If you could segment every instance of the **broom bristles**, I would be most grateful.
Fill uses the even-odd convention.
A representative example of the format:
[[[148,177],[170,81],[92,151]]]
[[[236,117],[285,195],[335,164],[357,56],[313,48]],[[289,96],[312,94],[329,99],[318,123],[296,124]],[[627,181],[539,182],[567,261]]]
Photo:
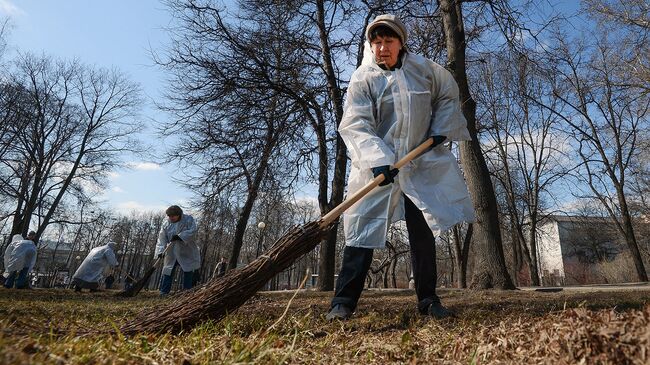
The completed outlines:
[[[160,309],[154,309],[139,315],[133,320],[122,326],[120,332],[127,334],[132,334],[142,332],[177,332],[191,328],[207,319],[218,321],[241,306],[266,284],[273,277],[288,267],[299,258],[313,249],[323,239],[329,228],[322,229],[318,221],[299,227],[295,227],[273,244],[269,251],[241,269],[235,269],[228,272],[225,276],[211,281],[179,297],[175,301]]]

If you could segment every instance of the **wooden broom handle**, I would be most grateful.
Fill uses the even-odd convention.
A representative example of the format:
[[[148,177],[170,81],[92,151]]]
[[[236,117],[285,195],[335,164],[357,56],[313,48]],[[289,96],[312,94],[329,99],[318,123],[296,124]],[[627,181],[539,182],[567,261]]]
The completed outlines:
[[[350,207],[385,180],[384,174],[380,174],[368,183],[362,188],[350,196],[320,219],[319,224],[321,228],[327,227],[341,215]],[[429,138],[406,155],[396,163],[393,167],[399,169],[424,152],[433,144],[433,138]]]
[[[166,246],[163,252],[162,251],[163,256],[161,257],[157,257],[152,266],[156,266],[161,261],[163,261],[165,256],[172,245],[171,240]]]

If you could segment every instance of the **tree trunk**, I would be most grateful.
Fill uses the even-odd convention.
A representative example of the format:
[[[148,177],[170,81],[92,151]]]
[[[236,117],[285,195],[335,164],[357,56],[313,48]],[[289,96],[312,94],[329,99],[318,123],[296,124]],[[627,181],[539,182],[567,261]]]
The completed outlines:
[[[477,220],[474,235],[476,239],[478,257],[474,271],[474,275],[470,287],[476,289],[496,288],[503,289],[514,289],[515,287],[507,271],[504,257],[498,216],[497,203],[486,162],[482,153],[476,130],[476,105],[470,94],[465,66],[465,49],[466,45],[462,15],[461,3],[453,0],[440,0],[440,8],[442,12],[444,28],[447,42],[448,66],[458,84],[463,114],[467,120],[471,141],[464,141],[459,144],[460,154],[469,190],[474,202]]]
[[[342,93],[337,81],[337,76],[334,68],[325,17],[324,0],[316,0],[316,13],[323,59],[323,64],[326,74],[328,89],[334,108],[336,120],[337,128],[343,116],[343,100]],[[320,260],[319,264],[318,289],[322,291],[329,291],[334,289],[335,262],[338,223],[333,225],[325,240],[320,243]],[[347,166],[346,148],[341,138],[337,136],[336,143],[336,153],[334,167],[334,174],[332,182],[332,191],[327,211],[321,214],[325,214],[338,205],[343,201]]]
[[[393,257],[390,268],[391,281],[392,285],[393,288],[397,288],[397,281],[396,270],[397,266],[398,258],[396,255],[395,257]]]
[[[467,283],[466,276],[470,243],[471,241],[473,229],[473,224],[469,224],[465,237],[461,241],[460,229],[457,225],[453,229],[454,251],[454,259],[457,273],[457,283],[459,288],[467,288]]]
[[[523,260],[521,250],[521,244],[519,240],[518,235],[516,231],[516,225],[511,216],[510,223],[510,233],[512,245],[513,253],[513,260],[514,266],[513,271],[514,275],[513,277],[513,281],[515,285],[520,285],[518,276],[520,271],[523,264]]]
[[[29,184],[29,172],[31,169],[32,160],[31,162],[31,158],[28,162],[18,188],[18,193],[16,207],[12,224],[11,234],[10,234],[8,243],[11,242],[11,237],[15,234],[22,234],[23,221],[24,213],[24,207],[25,201],[27,197],[27,193]]]
[[[456,266],[455,263],[453,250],[452,243],[449,239],[447,243],[446,247],[451,261],[449,277],[449,284],[453,285],[455,276],[455,270]]]
[[[644,282],[648,282],[648,276],[644,266],[637,242],[632,224],[632,220],[630,215],[625,196],[622,189],[618,189],[620,183],[617,187],[618,198],[623,221],[622,228],[624,232],[624,237],[633,259],[637,273],[639,281]]]
[[[538,263],[536,232],[537,228],[537,219],[538,219],[536,214],[532,214],[529,218],[531,223],[529,234],[530,255],[530,259],[531,263],[530,266],[531,270],[530,274],[533,286],[540,286],[540,277]]]
[[[233,249],[228,264],[228,270],[236,268],[238,263],[240,253],[247,224],[259,191],[259,189],[266,173],[270,156],[275,146],[275,138],[270,130],[267,135],[266,142],[261,158],[260,165],[255,171],[255,174],[250,186],[249,185],[246,201],[237,221],[234,236]]]

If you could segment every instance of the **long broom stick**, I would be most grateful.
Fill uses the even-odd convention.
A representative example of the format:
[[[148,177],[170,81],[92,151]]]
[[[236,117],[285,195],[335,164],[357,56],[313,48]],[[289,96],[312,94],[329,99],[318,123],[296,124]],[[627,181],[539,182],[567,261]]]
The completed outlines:
[[[142,278],[138,280],[128,289],[119,292],[113,295],[119,297],[132,297],[137,295],[149,281],[156,269],[158,264],[163,260],[168,250],[172,245],[170,242],[166,247],[161,256],[157,258],[151,266],[145,273]]]
[[[343,202],[317,221],[309,223],[301,227],[295,227],[275,242],[269,251],[242,268],[228,271],[222,278],[216,278],[195,290],[178,297],[175,301],[162,308],[153,309],[138,315],[135,319],[128,322],[120,328],[121,333],[130,334],[142,332],[179,332],[193,327],[207,320],[217,321],[241,306],[276,275],[288,267],[300,257],[314,249],[342,213],[385,180],[384,175],[379,175],[357,192],[350,196]],[[433,139],[429,138],[397,162],[393,167],[399,169],[433,145]]]

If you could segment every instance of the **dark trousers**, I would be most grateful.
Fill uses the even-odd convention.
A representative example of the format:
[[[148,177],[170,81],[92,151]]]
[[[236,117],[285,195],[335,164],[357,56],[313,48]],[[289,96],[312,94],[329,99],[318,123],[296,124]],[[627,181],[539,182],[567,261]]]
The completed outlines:
[[[424,314],[432,303],[441,303],[435,292],[437,279],[436,262],[435,239],[422,213],[408,197],[404,196],[405,206],[405,216],[410,246],[412,267],[418,301],[418,310]],[[336,286],[335,295],[331,303],[332,307],[338,304],[342,304],[351,309],[355,309],[364,286],[366,277],[372,261],[373,249],[346,246],[343,255],[343,260]]]
[[[167,294],[171,291],[172,283],[173,276],[177,266],[179,266],[178,262],[175,262],[170,275],[163,275],[161,280],[160,289],[160,294]],[[183,271],[183,280],[182,282],[184,291],[193,287],[194,283],[195,272],[191,271],[187,272]]]
[[[24,289],[28,287],[27,276],[29,268],[26,267],[19,271],[14,271],[10,273],[5,282],[4,285],[7,288],[13,288],[15,283],[15,287],[19,289]]]
[[[77,278],[73,278],[72,282],[75,288],[75,291],[79,292],[82,289],[89,289],[92,291],[97,291],[99,288],[99,283],[97,282],[90,282]]]

